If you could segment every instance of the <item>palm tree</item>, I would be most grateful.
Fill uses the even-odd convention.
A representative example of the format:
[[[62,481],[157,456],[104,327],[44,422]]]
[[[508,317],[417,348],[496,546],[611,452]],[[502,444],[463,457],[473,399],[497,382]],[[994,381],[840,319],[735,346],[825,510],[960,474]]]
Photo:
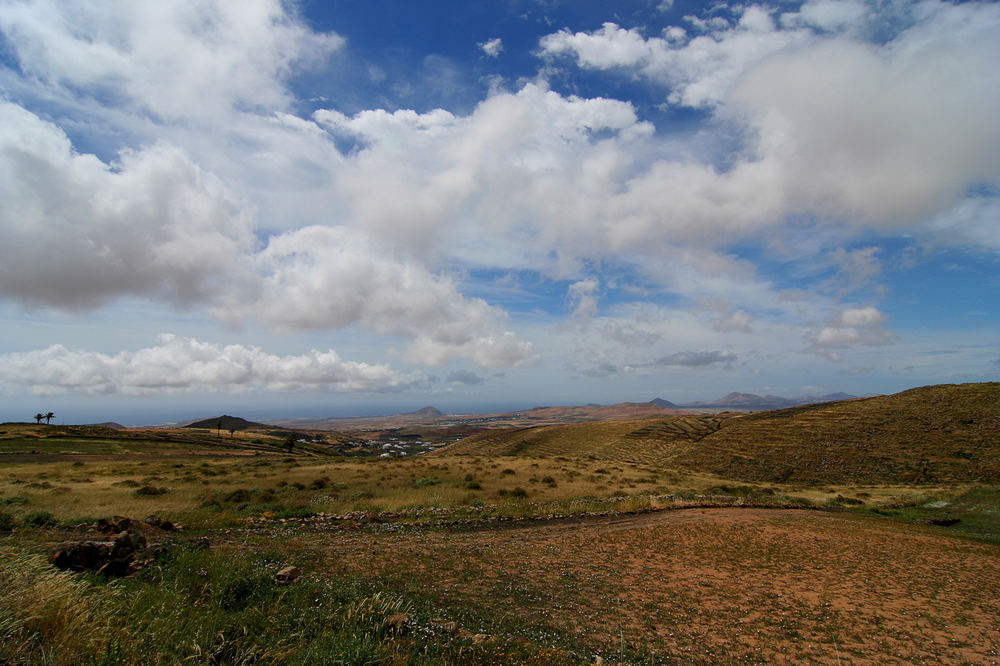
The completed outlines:
[[[37,423],[40,424],[41,420],[46,416],[40,413],[36,413],[35,418]]]
[[[54,416],[54,413],[50,411],[50,412],[46,413],[44,418],[46,419],[46,423],[49,424],[51,420]]]

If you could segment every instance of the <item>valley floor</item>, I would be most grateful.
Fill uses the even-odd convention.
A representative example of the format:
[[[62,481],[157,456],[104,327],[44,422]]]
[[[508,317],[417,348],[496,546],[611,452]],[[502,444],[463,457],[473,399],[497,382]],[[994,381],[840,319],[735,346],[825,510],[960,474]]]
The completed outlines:
[[[490,631],[478,618],[499,615],[508,625],[523,625],[526,634],[551,628],[570,635],[606,660],[696,663],[997,663],[1000,655],[1000,548],[947,536],[941,528],[906,525],[848,512],[734,508],[663,511],[633,516],[557,521],[548,524],[462,531],[384,526],[354,532],[284,524],[240,533],[227,547],[267,547],[278,539],[322,571],[369,580],[377,586],[423,597],[439,608],[451,608],[472,635]]]

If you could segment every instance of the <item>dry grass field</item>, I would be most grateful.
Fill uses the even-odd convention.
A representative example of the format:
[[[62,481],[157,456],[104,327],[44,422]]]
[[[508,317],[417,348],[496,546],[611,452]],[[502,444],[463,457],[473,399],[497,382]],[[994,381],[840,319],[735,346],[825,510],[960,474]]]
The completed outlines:
[[[973,481],[1000,484],[1000,383],[927,386],[895,395],[819,404],[748,415],[693,416],[483,432],[448,449],[448,454],[556,456],[573,456],[658,464],[742,481],[823,484],[876,484],[895,483],[913,485]]]
[[[601,655],[609,662],[700,663],[989,663],[1000,658],[1000,551],[995,547],[953,539],[940,528],[912,528],[853,513],[770,509],[726,508],[685,510],[454,533],[428,530],[390,532],[374,530],[344,534],[284,527],[250,536],[251,541],[279,538],[292,544],[313,567],[365,579],[376,585],[425,596],[471,633],[490,635],[505,623],[523,625],[540,636],[553,629],[573,638],[594,656]]]
[[[288,455],[276,434],[189,429],[134,431],[24,424],[0,425],[0,663],[454,664],[715,663],[996,663],[1000,644],[1000,486],[993,474],[998,461],[998,384],[924,388],[892,396],[748,415],[686,416],[488,431],[425,455],[386,459],[339,454],[336,446],[301,446]],[[154,515],[182,525],[181,532],[163,531],[152,518],[141,528],[152,547],[138,571],[124,578],[55,570],[46,559],[62,542],[103,538],[94,525],[115,515],[144,519]],[[289,564],[301,569],[301,578],[285,586],[275,575]]]

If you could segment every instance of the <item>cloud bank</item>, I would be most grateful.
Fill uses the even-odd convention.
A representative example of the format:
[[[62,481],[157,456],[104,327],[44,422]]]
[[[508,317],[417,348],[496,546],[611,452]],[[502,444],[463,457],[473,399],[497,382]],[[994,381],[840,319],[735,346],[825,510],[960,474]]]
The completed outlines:
[[[262,388],[277,391],[315,390],[345,392],[376,392],[399,391],[425,381],[424,375],[394,371],[387,365],[345,361],[334,351],[313,351],[301,355],[279,356],[267,353],[258,348],[239,345],[221,345],[173,335],[161,335],[158,345],[133,352],[124,351],[111,355],[54,345],[38,351],[0,354],[0,385],[14,392],[27,387],[33,395],[55,395],[71,392],[87,395],[169,395],[200,391],[243,392]]]

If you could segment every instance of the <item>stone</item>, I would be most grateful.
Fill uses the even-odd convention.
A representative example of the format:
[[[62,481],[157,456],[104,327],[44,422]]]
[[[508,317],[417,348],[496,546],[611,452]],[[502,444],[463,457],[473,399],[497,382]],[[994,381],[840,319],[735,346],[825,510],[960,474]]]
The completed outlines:
[[[180,531],[178,526],[170,521],[155,515],[150,515],[145,520],[146,523],[163,531],[175,532]]]
[[[288,584],[296,580],[300,574],[300,569],[294,566],[286,566],[275,574],[276,580],[281,584]]]
[[[104,520],[99,522],[98,529],[104,531],[125,525],[130,529],[118,531],[112,541],[85,541],[65,543],[49,557],[49,562],[58,568],[65,570],[98,572],[108,576],[123,576],[134,571],[139,567],[137,555],[145,551],[147,542],[143,534],[136,529],[134,521],[126,518],[117,517],[111,521]]]

